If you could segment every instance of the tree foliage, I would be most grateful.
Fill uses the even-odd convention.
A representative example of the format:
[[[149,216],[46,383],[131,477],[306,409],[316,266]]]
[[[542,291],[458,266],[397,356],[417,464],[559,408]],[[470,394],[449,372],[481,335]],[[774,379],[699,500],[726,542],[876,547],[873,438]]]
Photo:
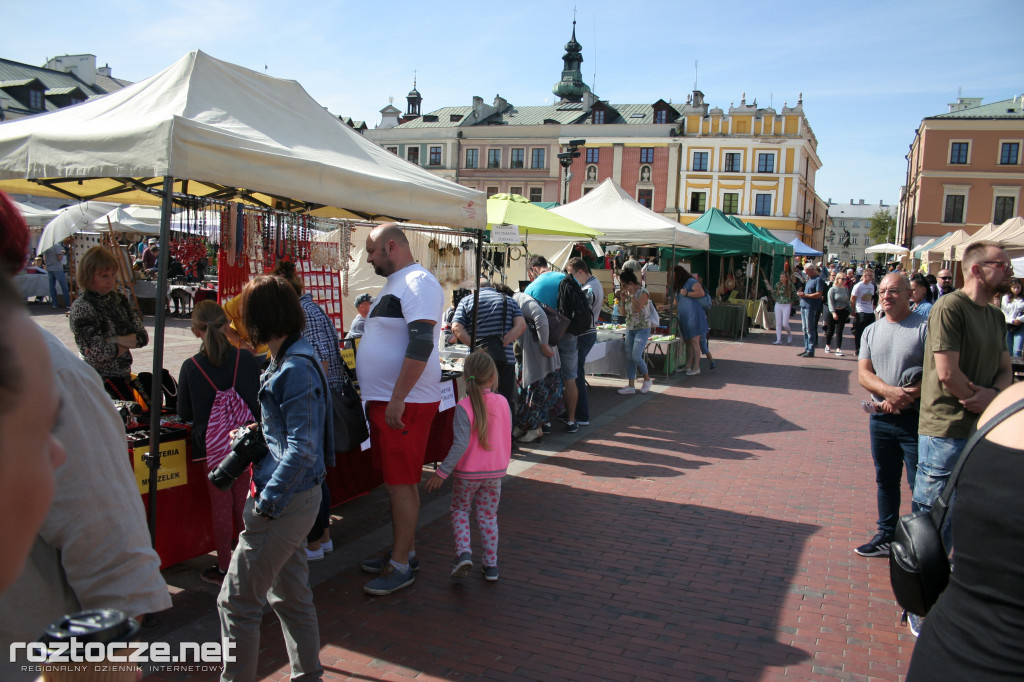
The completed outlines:
[[[872,245],[886,243],[891,239],[895,239],[896,233],[896,216],[890,209],[880,208],[871,216],[869,223],[869,235]]]

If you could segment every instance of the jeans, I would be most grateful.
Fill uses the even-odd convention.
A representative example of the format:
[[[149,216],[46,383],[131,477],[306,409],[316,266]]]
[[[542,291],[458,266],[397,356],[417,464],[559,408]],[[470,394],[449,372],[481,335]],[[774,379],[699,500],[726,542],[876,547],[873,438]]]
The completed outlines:
[[[818,340],[818,331],[817,326],[821,312],[821,308],[813,308],[801,306],[800,310],[804,339],[804,348],[807,353],[813,356]]]
[[[1008,350],[1011,356],[1016,357],[1021,357],[1024,350],[1024,324],[1015,326],[1007,325],[1006,341]]]
[[[576,411],[576,421],[590,422],[589,405],[584,367],[587,355],[596,343],[596,333],[586,333],[577,337],[577,370],[576,381],[578,396]]]
[[[634,381],[637,375],[638,369],[643,375],[647,375],[647,367],[644,358],[644,352],[650,333],[650,327],[642,329],[634,330],[627,330],[625,337],[625,350],[627,357],[627,380]]]
[[[871,416],[869,422],[870,442],[876,473],[878,521],[877,530],[888,538],[892,538],[900,511],[901,495],[900,488],[903,471],[905,465],[907,482],[913,495],[918,464],[918,440],[917,429],[919,414],[915,411],[898,414],[879,414]],[[917,511],[917,504],[912,502],[912,510]]]
[[[57,308],[57,297],[56,284],[60,283],[63,299],[63,305],[66,307],[70,306],[70,294],[66,274],[63,270],[58,271],[47,271],[51,306]]]
[[[245,528],[240,537],[218,597],[218,612],[222,636],[235,642],[235,663],[225,663],[221,681],[255,680],[260,647],[260,629],[264,603],[268,602],[281,624],[290,665],[291,680],[320,680],[323,673],[319,657],[320,644],[317,614],[308,580],[309,574],[306,556],[306,534],[316,519],[321,502],[321,490],[318,486],[295,493],[277,518],[270,519],[253,514],[254,498],[246,499],[244,515]]]
[[[933,503],[942,494],[950,475],[958,460],[968,439],[964,438],[945,438],[920,435],[918,449],[918,468],[914,487],[913,498],[919,509],[923,511],[930,511]],[[947,514],[945,524],[941,533],[947,551],[952,547],[951,514]],[[952,508],[952,499],[949,507]]]

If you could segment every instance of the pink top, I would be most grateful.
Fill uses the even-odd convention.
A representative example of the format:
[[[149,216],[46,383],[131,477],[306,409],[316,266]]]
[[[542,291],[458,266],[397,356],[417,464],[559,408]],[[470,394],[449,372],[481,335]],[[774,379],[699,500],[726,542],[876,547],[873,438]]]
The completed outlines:
[[[511,414],[507,400],[501,395],[486,389],[483,393],[488,415],[487,430],[490,449],[484,449],[473,434],[474,415],[471,400],[467,395],[457,405],[453,427],[455,439],[448,455],[439,467],[437,474],[444,479],[453,474],[456,478],[469,479],[499,478],[505,475],[511,456]]]

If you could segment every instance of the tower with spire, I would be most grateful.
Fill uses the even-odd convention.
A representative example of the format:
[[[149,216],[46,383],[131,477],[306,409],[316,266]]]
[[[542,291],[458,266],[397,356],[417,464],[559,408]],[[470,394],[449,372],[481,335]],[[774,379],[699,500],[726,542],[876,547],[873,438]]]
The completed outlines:
[[[571,39],[565,46],[565,53],[563,57],[563,69],[560,81],[554,85],[552,92],[560,98],[560,102],[581,102],[584,94],[590,92],[590,88],[583,81],[581,66],[583,60],[581,44],[577,40],[575,34],[576,21],[574,19]]]
[[[422,96],[417,89],[417,78],[414,74],[414,80],[413,89],[407,94],[407,111],[405,117],[407,119],[417,118],[421,115],[420,108],[422,100]]]

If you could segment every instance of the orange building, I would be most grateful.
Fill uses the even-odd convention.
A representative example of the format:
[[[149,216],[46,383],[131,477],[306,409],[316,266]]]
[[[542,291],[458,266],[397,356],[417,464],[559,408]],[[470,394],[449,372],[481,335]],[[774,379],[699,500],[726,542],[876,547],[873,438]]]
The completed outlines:
[[[990,222],[998,224],[1021,213],[1021,190],[1024,185],[1024,95],[982,106],[982,98],[960,98],[950,105],[947,113],[923,119],[908,152],[907,180],[900,201],[898,240],[900,244],[916,247],[935,237],[959,229],[971,232]]]

